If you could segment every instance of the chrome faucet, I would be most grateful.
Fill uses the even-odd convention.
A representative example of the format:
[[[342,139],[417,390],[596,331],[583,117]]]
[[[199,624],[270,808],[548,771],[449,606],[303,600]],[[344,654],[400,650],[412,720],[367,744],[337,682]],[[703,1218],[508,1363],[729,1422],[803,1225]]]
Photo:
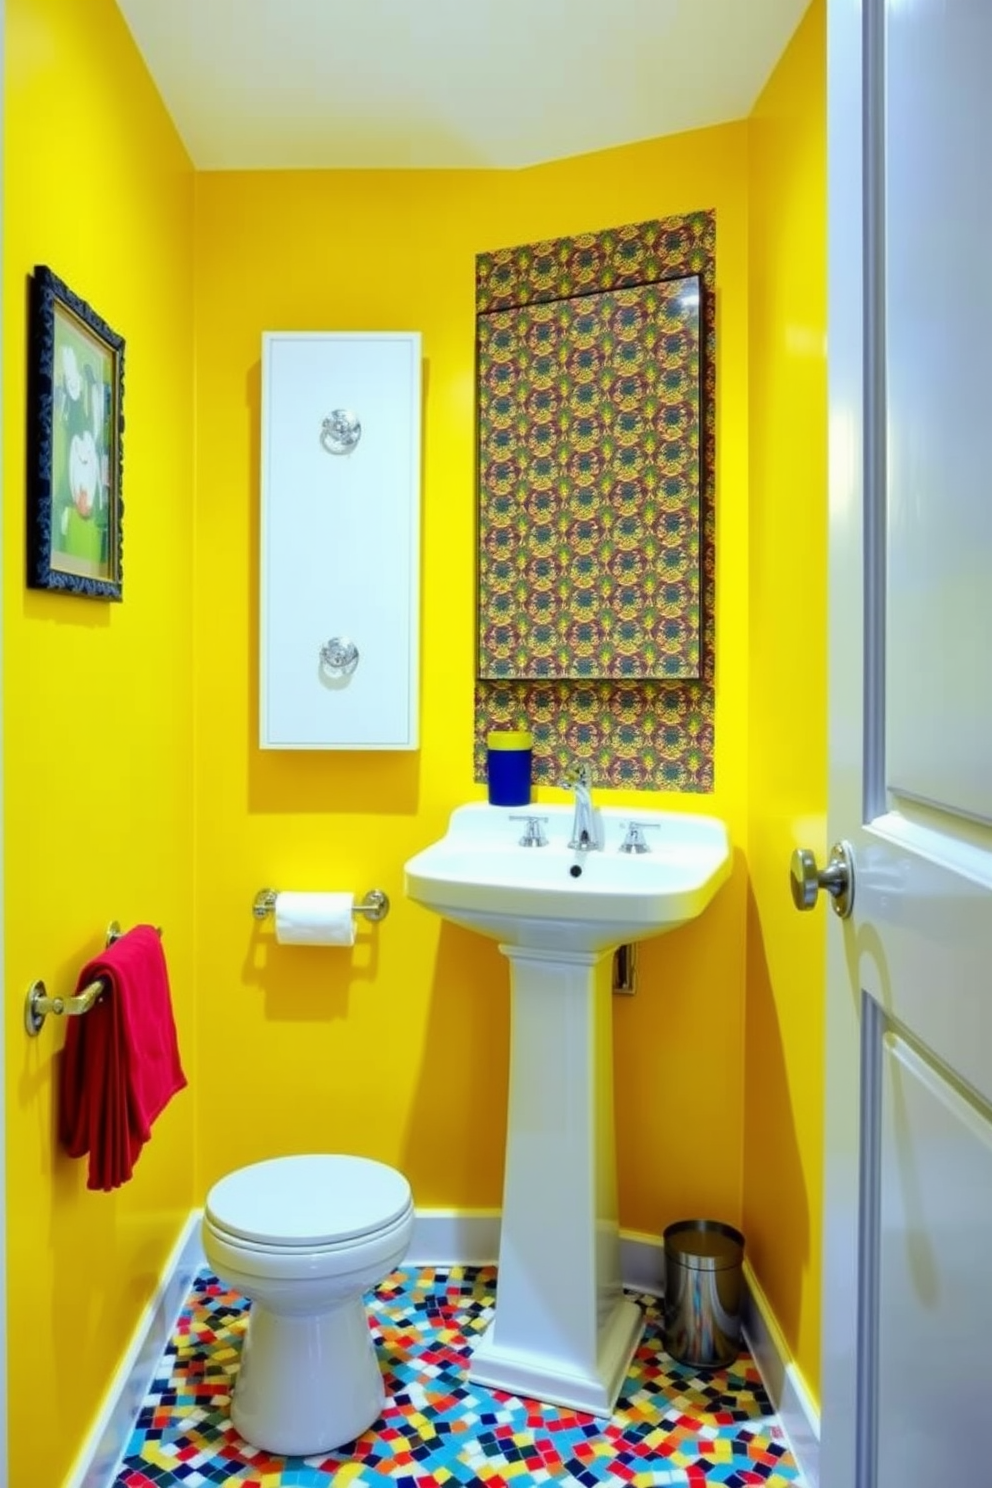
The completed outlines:
[[[575,808],[571,835],[568,846],[571,850],[586,851],[603,848],[600,817],[593,805],[591,796],[592,774],[590,765],[585,762],[577,762],[567,771],[564,785],[573,789],[575,793]]]
[[[519,839],[519,845],[525,847],[542,847],[548,845],[548,839],[543,830],[543,826],[550,819],[546,816],[539,816],[527,814],[511,814],[508,820],[517,822],[522,821],[527,823],[525,831]]]

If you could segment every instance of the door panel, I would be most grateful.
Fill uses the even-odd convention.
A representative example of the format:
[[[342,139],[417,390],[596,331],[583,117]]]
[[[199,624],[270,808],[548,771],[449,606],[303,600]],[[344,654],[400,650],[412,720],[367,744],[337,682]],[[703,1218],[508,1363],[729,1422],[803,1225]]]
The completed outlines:
[[[992,963],[992,897],[988,878],[971,878],[959,868],[947,867],[927,856],[939,850],[950,859],[957,846],[946,833],[912,834],[912,824],[901,818],[901,838],[887,841],[881,834],[892,819],[888,816],[866,825],[857,863],[856,918],[859,930],[859,975],[862,988],[875,998],[892,1021],[905,1027],[938,1059],[980,1094],[992,1095],[992,997],[990,983]],[[961,854],[961,864],[973,862]]]
[[[888,5],[885,21],[885,296],[887,411],[887,759],[889,788],[987,822],[992,821],[992,769],[987,761],[992,730],[992,690],[985,683],[992,653],[992,506],[988,481],[992,463],[992,272],[992,193],[987,188],[992,140],[992,95],[986,81],[992,50],[992,7],[983,0],[918,0]]]
[[[989,1108],[968,1099],[940,1069],[897,1034],[889,1032],[882,1041],[882,1084],[878,1378],[879,1488],[901,1488],[917,1482],[936,1484],[949,1480],[952,1461],[954,1482],[979,1485],[991,1479],[985,1433],[976,1429],[974,1392],[960,1389],[961,1375],[978,1385],[986,1369],[992,1326],[992,1289],[988,1284],[988,1259],[992,1252],[992,1126]]]

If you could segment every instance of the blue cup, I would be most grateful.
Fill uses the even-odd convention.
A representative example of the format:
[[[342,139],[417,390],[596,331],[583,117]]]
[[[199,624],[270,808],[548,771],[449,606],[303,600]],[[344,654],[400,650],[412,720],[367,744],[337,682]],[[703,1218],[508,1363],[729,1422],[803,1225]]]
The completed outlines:
[[[496,730],[487,735],[487,771],[489,803],[496,806],[521,806],[531,804],[532,735],[526,731]]]

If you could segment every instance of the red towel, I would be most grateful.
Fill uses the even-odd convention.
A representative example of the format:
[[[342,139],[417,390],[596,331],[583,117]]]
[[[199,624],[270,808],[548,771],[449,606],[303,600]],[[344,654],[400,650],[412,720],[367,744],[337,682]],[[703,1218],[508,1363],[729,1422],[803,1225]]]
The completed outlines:
[[[59,1137],[66,1150],[75,1158],[89,1153],[88,1189],[112,1190],[129,1179],[142,1146],[151,1138],[151,1126],[173,1095],[187,1084],[180,1062],[166,964],[160,937],[151,925],[137,925],[80,970],[77,993],[96,978],[105,979],[106,991],[89,1012],[69,1019],[61,1069]]]

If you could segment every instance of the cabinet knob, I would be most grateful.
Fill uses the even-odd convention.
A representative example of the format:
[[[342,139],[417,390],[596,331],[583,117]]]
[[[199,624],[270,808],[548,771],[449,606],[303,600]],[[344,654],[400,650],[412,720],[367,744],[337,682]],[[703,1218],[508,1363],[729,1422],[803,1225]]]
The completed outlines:
[[[327,454],[340,455],[349,453],[356,447],[361,437],[362,429],[360,420],[350,409],[336,409],[321,422],[320,443]]]
[[[350,676],[355,670],[359,661],[359,652],[357,646],[348,637],[332,637],[320,648],[319,657],[321,668],[332,676]]]

